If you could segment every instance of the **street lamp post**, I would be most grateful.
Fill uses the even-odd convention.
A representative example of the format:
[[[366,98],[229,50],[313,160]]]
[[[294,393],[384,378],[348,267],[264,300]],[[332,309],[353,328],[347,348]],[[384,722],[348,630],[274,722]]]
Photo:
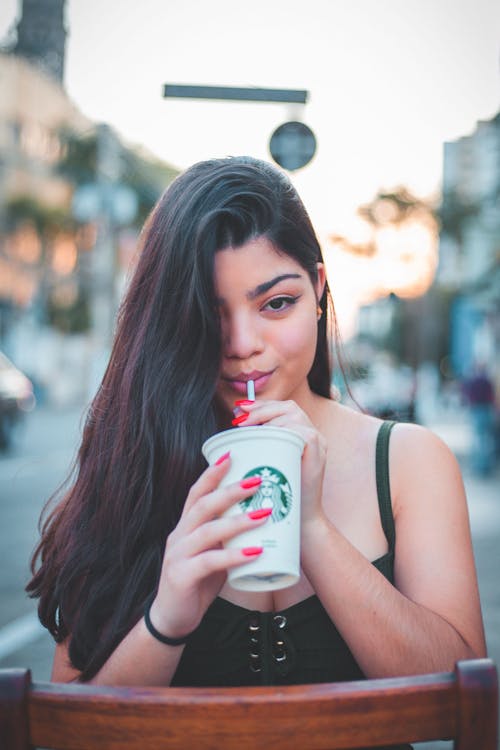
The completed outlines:
[[[227,101],[272,102],[295,104],[306,104],[310,93],[306,90],[300,89],[283,89],[247,87],[164,84],[163,94],[165,98],[180,98]],[[293,121],[282,124],[272,135],[269,146],[271,155],[275,162],[285,169],[293,171],[306,165],[312,158],[316,150],[316,140],[312,131],[302,122]]]
[[[306,104],[309,92],[306,90],[247,87],[214,86],[194,85],[164,84],[164,98],[179,98],[242,101],[291,103]]]

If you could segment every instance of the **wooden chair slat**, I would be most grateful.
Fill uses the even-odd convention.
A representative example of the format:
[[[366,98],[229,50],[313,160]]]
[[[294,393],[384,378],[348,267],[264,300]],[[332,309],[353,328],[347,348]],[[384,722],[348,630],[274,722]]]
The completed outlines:
[[[18,744],[11,726],[8,743],[0,744],[1,750],[25,750],[29,745],[57,750],[212,750],[253,750],[257,747],[268,747],[274,750],[333,750],[439,739],[454,739],[457,750],[497,750],[498,714],[498,685],[495,665],[487,659],[458,662],[455,673],[449,673],[332,684],[262,687],[222,688],[183,688],[103,687],[73,684],[31,683],[28,670],[17,670],[16,698],[4,700],[6,679],[0,682],[1,709],[0,738],[4,729],[4,720],[13,701],[18,707],[14,723],[29,729],[29,743]]]
[[[0,749],[7,748],[11,750],[29,750],[28,703],[28,694],[31,682],[29,670],[6,669],[0,671]]]
[[[310,746],[321,750],[331,748],[334,736],[338,747],[348,748],[379,742],[401,742],[406,740],[452,736],[455,730],[455,686],[452,676],[422,677],[420,685],[408,684],[408,678],[386,681],[388,685],[374,685],[373,681],[350,683],[348,688],[341,685],[295,686],[291,688],[202,689],[141,689],[99,690],[98,697],[95,690],[80,686],[71,686],[70,693],[63,696],[51,686],[34,686],[30,701],[30,725],[37,728],[37,743],[52,747],[59,741],[62,747],[70,745],[75,733],[84,747],[93,747],[107,729],[111,712],[116,726],[109,727],[110,737],[105,740],[124,748],[140,747],[146,742],[159,743],[168,723],[168,747],[177,750],[192,746],[201,749],[214,747],[213,736],[226,749],[249,750],[267,742],[276,750]],[[70,714],[70,724],[64,719]],[[64,736],[67,726],[70,734]]]
[[[498,747],[498,677],[496,668],[492,662],[488,664],[485,659],[484,667],[479,670],[475,669],[474,662],[461,662],[455,670],[457,685],[457,732],[459,739],[457,746],[458,750],[463,750],[476,747]]]

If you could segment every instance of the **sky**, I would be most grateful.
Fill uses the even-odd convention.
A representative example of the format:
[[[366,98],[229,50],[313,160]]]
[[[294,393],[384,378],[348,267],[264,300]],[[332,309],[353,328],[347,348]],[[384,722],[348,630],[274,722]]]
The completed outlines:
[[[181,169],[207,157],[246,153],[270,160],[268,145],[273,130],[287,120],[300,119],[313,129],[319,146],[312,162],[292,176],[320,236],[332,233],[354,236],[357,229],[356,208],[372,198],[378,190],[406,185],[421,197],[438,196],[441,177],[443,142],[471,133],[478,120],[491,118],[499,110],[500,4],[497,0],[253,0],[66,0],[66,20],[69,32],[66,55],[65,85],[72,100],[90,118],[111,123],[128,142],[145,145],[152,152]],[[161,93],[165,83],[303,88],[310,92],[306,106],[263,103],[241,103],[164,99]],[[20,0],[2,0],[0,7],[0,39],[19,15]]]

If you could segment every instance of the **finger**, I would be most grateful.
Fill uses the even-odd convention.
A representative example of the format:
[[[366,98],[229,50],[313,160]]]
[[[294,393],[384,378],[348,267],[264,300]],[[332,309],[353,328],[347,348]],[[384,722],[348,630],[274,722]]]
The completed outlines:
[[[266,424],[269,426],[282,427],[293,431],[300,435],[307,443],[311,442],[317,436],[318,432],[315,428],[303,423],[303,422],[288,415],[283,415],[270,420]]]
[[[184,530],[188,533],[203,524],[213,520],[221,515],[230,508],[243,500],[248,498],[255,494],[261,482],[261,477],[251,477],[242,480],[238,483],[233,483],[225,487],[219,488],[200,498],[192,504],[184,519]]]
[[[217,488],[229,469],[231,461],[230,451],[223,454],[211,465],[204,471],[192,486],[188,494],[184,507],[183,514],[187,512],[194,503],[201,497],[213,491]]]
[[[213,520],[197,528],[186,538],[182,553],[188,557],[193,557],[211,549],[216,548],[244,532],[249,531],[265,524],[271,516],[272,508],[249,513],[242,511],[236,515]]]
[[[260,557],[262,552],[255,552],[255,548],[243,548],[239,549],[229,549],[211,550],[201,554],[190,560],[187,564],[189,567],[189,573],[196,579],[201,580],[217,572],[226,571],[230,569],[250,562]]]
[[[287,414],[300,413],[299,407],[292,401],[260,401],[250,405],[238,407],[241,411],[233,422],[233,426],[248,426],[253,425],[266,424],[271,420]]]

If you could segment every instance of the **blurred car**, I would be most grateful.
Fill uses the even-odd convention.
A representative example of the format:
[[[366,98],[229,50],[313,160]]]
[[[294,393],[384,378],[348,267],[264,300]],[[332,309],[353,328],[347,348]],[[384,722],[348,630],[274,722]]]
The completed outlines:
[[[35,399],[33,385],[29,378],[15,366],[5,354],[0,351],[0,450],[6,450],[11,446],[16,429],[25,414],[33,409],[35,405]]]

